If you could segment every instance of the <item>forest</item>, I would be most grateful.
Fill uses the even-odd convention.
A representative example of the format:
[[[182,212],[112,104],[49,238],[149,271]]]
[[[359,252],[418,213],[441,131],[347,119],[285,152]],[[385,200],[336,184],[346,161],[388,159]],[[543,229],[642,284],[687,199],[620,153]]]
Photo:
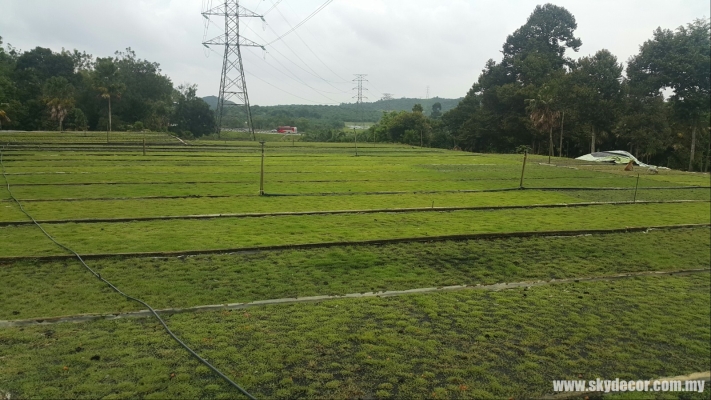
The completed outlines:
[[[193,85],[182,85],[175,88],[169,77],[162,74],[158,63],[137,58],[135,52],[129,48],[122,52],[116,52],[113,57],[97,58],[79,50],[54,52],[50,49],[39,47],[23,52],[10,46],[4,47],[0,37],[0,129],[35,131],[40,130],[55,131],[70,130],[129,131],[134,130],[171,131],[182,135],[199,136],[216,131],[214,113],[205,102],[196,95],[198,89]]]
[[[608,50],[602,49],[591,55],[574,60],[567,55],[570,51],[577,52],[582,44],[581,39],[575,36],[576,20],[565,8],[548,4],[536,7],[526,23],[509,36],[504,44],[500,61],[489,60],[479,78],[456,108],[444,114],[438,124],[416,116],[391,116],[387,121],[410,121],[406,129],[384,129],[375,126],[374,131],[388,131],[392,139],[409,130],[425,129],[436,139],[450,136],[461,149],[483,152],[512,152],[527,146],[533,153],[577,156],[600,150],[627,150],[640,159],[653,164],[681,169],[708,171],[710,158],[711,63],[710,24],[708,19],[698,19],[674,30],[657,28],[650,39],[639,46],[639,53],[627,60],[626,67]]]

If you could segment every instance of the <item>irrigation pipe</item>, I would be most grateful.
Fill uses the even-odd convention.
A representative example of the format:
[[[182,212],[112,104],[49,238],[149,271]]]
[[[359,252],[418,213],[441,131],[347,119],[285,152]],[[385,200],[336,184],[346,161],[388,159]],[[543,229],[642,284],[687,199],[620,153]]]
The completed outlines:
[[[247,397],[254,400],[256,398],[199,355],[173,333],[164,321],[155,310],[148,304],[142,300],[130,296],[123,292],[87,265],[80,255],[72,249],[60,243],[52,236],[28,213],[24,209],[22,205],[14,196],[11,190],[9,182],[5,173],[5,167],[3,161],[3,152],[0,148],[0,165],[7,190],[11,197],[25,215],[32,220],[35,225],[42,231],[45,236],[58,246],[74,255],[87,270],[97,278],[103,282],[116,292],[129,300],[134,301],[146,307],[149,311],[160,323],[171,337],[195,358],[206,366]]]
[[[634,188],[614,187],[595,187],[563,188],[517,188],[481,189],[474,190],[414,191],[386,191],[364,192],[342,192],[288,193],[266,193],[265,197],[309,197],[332,196],[381,195],[428,194],[459,193],[486,193],[520,191],[524,190],[533,191],[615,191],[635,190]],[[24,202],[51,202],[74,201],[104,201],[127,200],[138,200],[204,198],[226,198],[249,197],[258,197],[257,194],[246,194],[216,195],[199,195],[195,194],[189,195],[163,196],[114,197],[74,198],[20,199]],[[695,186],[683,186],[679,187],[648,187],[642,188],[639,190],[674,190],[711,189],[711,187]],[[13,201],[10,199],[0,199],[0,202],[9,201]]]
[[[328,215],[361,214],[404,213],[435,212],[474,211],[492,211],[541,208],[545,209],[558,208],[572,208],[601,206],[659,204],[674,204],[709,203],[709,200],[655,200],[649,201],[593,202],[523,205],[494,206],[431,207],[378,209],[333,210],[259,213],[233,213],[163,216],[104,218],[66,219],[60,220],[38,220],[39,224],[93,223],[120,223],[154,221],[185,220],[195,220],[233,218],[239,219],[244,218],[254,218],[296,216]],[[0,227],[7,226],[33,225],[33,221],[0,221]]]
[[[496,291],[561,284],[589,282],[613,281],[631,278],[651,276],[681,276],[700,273],[707,273],[711,271],[709,268],[666,271],[646,271],[594,277],[579,277],[556,279],[545,281],[540,280],[486,285],[461,285],[375,292],[365,292],[340,295],[327,295],[261,300],[244,303],[239,303],[207,305],[183,308],[162,309],[157,311],[167,314],[173,314],[245,309],[248,308],[301,303],[315,303],[333,300],[390,297],[417,294],[449,292],[467,290]],[[128,318],[146,318],[152,316],[148,310],[139,311],[103,314],[86,314],[44,318],[36,318],[17,320],[0,321],[0,329],[5,328],[26,326],[49,325],[61,323],[80,323],[103,319],[110,320]]]
[[[159,251],[149,252],[84,254],[84,259],[101,259],[113,257],[133,258],[146,257],[177,257],[222,254],[239,254],[272,251],[299,250],[351,246],[361,246],[384,245],[407,243],[429,243],[446,241],[491,240],[515,238],[550,237],[574,237],[579,236],[645,232],[656,230],[692,229],[703,228],[708,228],[711,224],[699,224],[667,225],[661,226],[616,228],[610,229],[554,231],[535,231],[467,234],[436,236],[410,237],[356,241],[342,241],[330,242],[270,245],[225,249],[212,249],[177,251]],[[30,260],[48,261],[67,260],[75,257],[70,255],[49,255],[45,256],[22,256],[0,257],[0,263],[5,263]]]

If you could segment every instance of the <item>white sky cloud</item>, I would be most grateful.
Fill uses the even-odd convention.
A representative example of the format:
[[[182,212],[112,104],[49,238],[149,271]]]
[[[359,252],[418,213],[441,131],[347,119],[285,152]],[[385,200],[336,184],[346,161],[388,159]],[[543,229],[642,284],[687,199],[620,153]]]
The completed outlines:
[[[488,58],[499,60],[501,47],[507,36],[524,23],[539,1],[525,0],[336,0],[294,33],[269,47],[265,58],[261,49],[245,49],[244,60],[251,103],[261,105],[351,102],[354,94],[353,73],[368,73],[367,96],[376,101],[386,91],[398,97],[424,97],[429,85],[430,95],[450,98],[463,96],[475,81]],[[219,47],[210,52],[202,46],[203,32],[202,2],[196,0],[1,0],[0,33],[5,42],[26,51],[38,45],[58,51],[62,48],[84,50],[96,56],[111,56],[114,51],[132,47],[139,57],[160,63],[164,72],[177,84],[196,83],[202,96],[216,94],[219,84],[222,56]],[[561,0],[553,3],[569,9],[578,22],[577,35],[584,43],[576,57],[592,54],[606,47],[623,62],[638,51],[638,47],[659,27],[671,29],[709,15],[709,0]],[[265,31],[260,20],[249,21],[242,29],[243,35],[257,42],[269,42],[301,21],[322,4],[325,0],[284,0],[266,16],[268,24]],[[242,5],[259,13],[266,12],[276,0],[243,0]],[[225,22],[214,18],[207,38],[218,36]]]

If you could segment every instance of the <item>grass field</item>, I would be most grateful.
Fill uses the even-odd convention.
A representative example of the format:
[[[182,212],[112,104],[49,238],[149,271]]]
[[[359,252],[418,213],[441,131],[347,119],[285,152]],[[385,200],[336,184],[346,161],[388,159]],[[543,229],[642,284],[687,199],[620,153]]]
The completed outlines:
[[[224,140],[200,140],[184,144],[169,135],[150,133],[111,133],[107,144],[105,132],[47,133],[0,133],[5,172],[13,194],[50,235],[83,255],[103,254],[86,262],[122,290],[160,309],[290,298],[461,285],[471,286],[571,278],[602,277],[596,282],[555,284],[490,292],[475,290],[257,307],[244,310],[165,315],[167,324],[191,347],[259,398],[524,398],[552,395],[551,379],[600,378],[649,379],[711,370],[711,282],[708,270],[679,276],[675,271],[710,268],[711,179],[708,175],[662,170],[657,174],[559,158],[529,157],[521,190],[522,155],[476,154],[388,144],[360,144],[357,158],[353,144],[271,141],[266,144],[265,196],[259,196],[260,145],[226,133]],[[111,398],[235,398],[239,395],[176,344],[153,318],[0,327],[0,393],[15,398],[102,397]],[[75,259],[37,259],[68,254],[31,225],[5,188],[0,193],[0,321],[136,311],[144,307],[124,299],[96,279]],[[693,228],[588,235],[439,241],[440,236],[527,232],[576,231],[704,224]],[[156,257],[117,256],[124,253],[224,250],[235,253]],[[329,247],[238,252],[253,247],[335,243]],[[672,274],[605,281],[614,275],[665,270]],[[357,241],[403,239],[399,244],[362,245]],[[590,202],[625,202],[581,206]],[[437,210],[443,207],[480,209]]]

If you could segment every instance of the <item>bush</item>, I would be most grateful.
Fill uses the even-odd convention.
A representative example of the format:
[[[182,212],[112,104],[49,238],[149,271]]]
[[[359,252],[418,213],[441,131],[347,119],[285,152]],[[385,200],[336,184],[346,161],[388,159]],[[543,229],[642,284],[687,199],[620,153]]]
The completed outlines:
[[[138,121],[133,124],[133,130],[137,132],[141,132],[145,129],[142,121]]]

